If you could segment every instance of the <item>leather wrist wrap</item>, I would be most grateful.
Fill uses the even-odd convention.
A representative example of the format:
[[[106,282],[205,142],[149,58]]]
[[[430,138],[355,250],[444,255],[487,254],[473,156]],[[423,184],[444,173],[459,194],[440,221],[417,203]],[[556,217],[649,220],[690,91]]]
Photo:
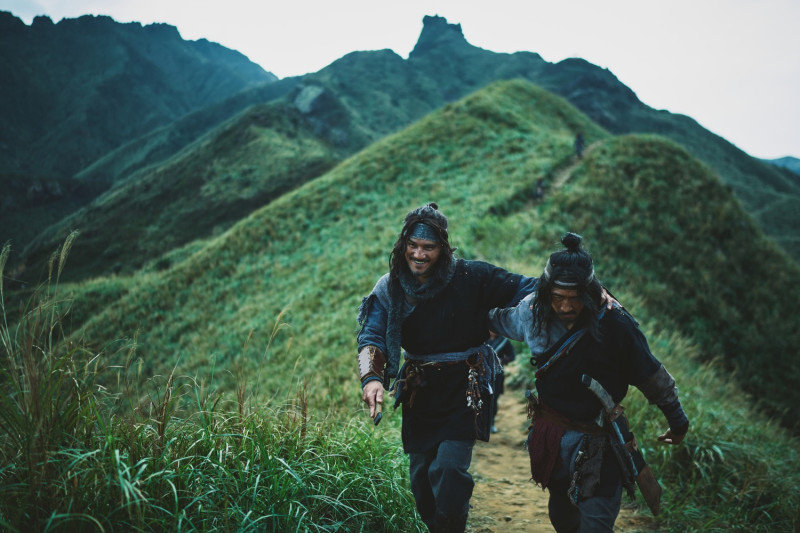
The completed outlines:
[[[365,346],[358,354],[359,373],[362,383],[369,378],[376,378],[383,381],[384,372],[386,364],[386,358],[382,351],[374,346]]]

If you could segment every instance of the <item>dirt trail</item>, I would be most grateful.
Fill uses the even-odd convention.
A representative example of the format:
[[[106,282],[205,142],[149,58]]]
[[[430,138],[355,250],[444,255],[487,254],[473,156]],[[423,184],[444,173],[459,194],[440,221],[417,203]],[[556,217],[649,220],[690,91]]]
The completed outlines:
[[[467,533],[551,533],[555,531],[550,523],[547,510],[548,492],[535,485],[530,479],[529,456],[524,446],[528,425],[524,403],[520,401],[520,392],[511,390],[501,396],[496,422],[498,433],[491,436],[490,443],[477,442],[470,470],[476,483],[472,499]],[[627,497],[623,496],[622,508],[615,524],[615,531],[629,533],[655,531],[654,521],[649,514],[641,512],[627,501]],[[554,190],[563,186],[570,178],[582,160],[576,160],[553,178],[550,188]],[[599,141],[587,147],[584,153],[584,157],[599,145]]]
[[[538,533],[554,533],[547,514],[548,493],[535,485],[530,479],[530,466],[527,452],[523,447],[528,425],[524,404],[520,402],[520,395],[518,391],[511,390],[500,396],[500,406],[496,421],[499,432],[492,435],[489,443],[478,442],[474,450],[471,471],[476,483],[471,503],[471,508],[467,533],[508,533],[515,532]],[[627,498],[623,496],[623,505],[615,527],[616,531],[632,533],[653,530],[652,517],[627,506]]]
[[[554,190],[559,188],[565,184],[572,175],[573,172],[582,161],[583,160],[575,158],[572,164],[565,168],[555,175],[550,186],[550,188]],[[600,144],[600,141],[597,141],[585,148],[583,156],[584,158]]]

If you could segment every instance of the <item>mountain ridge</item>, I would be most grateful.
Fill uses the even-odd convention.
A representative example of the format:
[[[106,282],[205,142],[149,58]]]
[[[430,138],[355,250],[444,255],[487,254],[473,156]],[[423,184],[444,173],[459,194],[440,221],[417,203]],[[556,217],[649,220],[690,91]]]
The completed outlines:
[[[49,17],[39,16],[28,26],[8,12],[0,12],[0,25],[10,30],[0,35],[0,50],[4,59],[0,64],[0,73],[6,82],[0,88],[0,167],[2,171],[61,178],[67,178],[120,143],[180,117],[190,111],[227,97],[253,83],[275,81],[276,77],[248,60],[242,54],[206,40],[184,41],[175,27],[164,24],[117,23],[109,17],[88,15],[74,19],[63,19],[55,25]],[[90,147],[80,147],[73,138],[85,132],[94,132],[81,140]],[[73,149],[79,156],[69,156]]]
[[[788,156],[784,157],[770,160],[762,160],[771,164],[791,170],[794,174],[800,175],[800,159],[795,157]]]
[[[443,17],[429,16],[424,19],[420,40],[406,61],[390,50],[350,53],[316,73],[263,85],[237,93],[215,107],[207,107],[129,142],[78,173],[83,189],[112,175],[114,181],[147,174],[132,174],[146,168],[156,173],[160,165],[169,164],[169,158],[249,106],[273,100],[291,114],[298,110],[320,141],[331,146],[334,156],[342,159],[460,97],[497,79],[524,78],[564,97],[612,133],[648,132],[661,134],[683,145],[719,173],[769,234],[799,258],[800,244],[793,239],[800,186],[788,171],[757,161],[721,138],[705,130],[691,118],[649,108],[610,72],[575,57],[552,65],[534,53],[497,54],[468,44],[459,24],[449,24]],[[34,272],[42,272],[41,263],[31,265],[30,257],[46,257],[49,249],[71,229],[69,218],[47,230],[50,239],[27,237],[24,259]],[[114,243],[112,235],[94,253],[101,258]],[[180,238],[180,243],[209,236],[199,232]],[[84,218],[81,226],[91,227],[98,222]],[[180,176],[164,177],[177,182]]]

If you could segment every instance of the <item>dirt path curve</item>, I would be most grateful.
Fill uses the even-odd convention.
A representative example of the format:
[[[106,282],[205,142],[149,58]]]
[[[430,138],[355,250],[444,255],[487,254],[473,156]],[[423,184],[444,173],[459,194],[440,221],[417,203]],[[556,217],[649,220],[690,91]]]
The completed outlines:
[[[527,451],[522,446],[527,434],[528,421],[519,391],[510,390],[500,396],[500,404],[496,422],[499,432],[491,436],[490,443],[478,442],[474,450],[471,471],[476,483],[471,503],[472,507],[467,529],[467,533],[510,533],[515,532],[538,533],[554,533],[547,514],[548,493],[535,485],[530,479],[530,467]],[[626,505],[627,498],[623,498],[622,510],[616,522],[615,531],[630,533],[653,530],[652,518]]]

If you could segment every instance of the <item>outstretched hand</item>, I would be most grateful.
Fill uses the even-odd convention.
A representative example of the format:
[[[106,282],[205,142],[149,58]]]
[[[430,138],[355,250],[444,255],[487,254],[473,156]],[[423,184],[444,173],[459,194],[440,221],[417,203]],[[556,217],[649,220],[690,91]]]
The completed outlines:
[[[370,417],[374,419],[376,414],[380,412],[383,401],[384,388],[382,382],[375,380],[367,383],[362,390],[362,400],[370,407]]]
[[[668,443],[666,444],[675,445],[680,444],[684,439],[686,434],[680,435],[674,434],[669,428],[666,432],[658,437],[658,441]]]

